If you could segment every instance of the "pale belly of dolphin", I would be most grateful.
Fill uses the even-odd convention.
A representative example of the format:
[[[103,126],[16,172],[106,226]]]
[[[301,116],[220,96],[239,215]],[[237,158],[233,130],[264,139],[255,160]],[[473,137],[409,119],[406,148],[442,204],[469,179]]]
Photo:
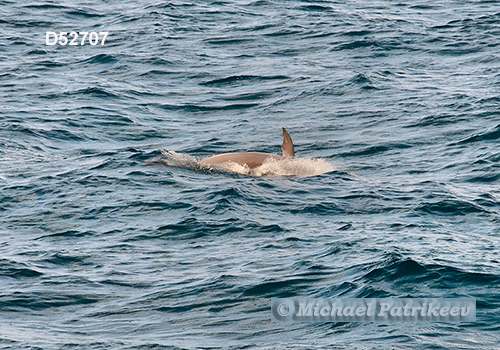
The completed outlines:
[[[251,169],[261,166],[268,158],[279,160],[285,159],[285,157],[280,156],[272,154],[263,153],[257,152],[248,152],[246,153],[229,153],[217,155],[201,161],[201,163],[208,165],[212,165],[221,164],[227,162],[233,162],[238,164],[242,166],[247,166]]]

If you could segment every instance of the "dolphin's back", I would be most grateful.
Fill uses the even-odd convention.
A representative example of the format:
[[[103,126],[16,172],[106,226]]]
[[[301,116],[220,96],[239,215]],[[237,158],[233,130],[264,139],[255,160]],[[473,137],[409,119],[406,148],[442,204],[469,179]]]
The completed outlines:
[[[238,153],[228,153],[217,155],[201,161],[201,163],[208,165],[214,165],[229,162],[233,162],[243,166],[247,166],[251,169],[261,166],[266,160],[270,158],[278,160],[281,160],[294,157],[294,146],[291,138],[286,129],[282,127],[283,135],[283,142],[282,144],[283,156],[280,156],[272,154],[256,152]]]
[[[248,152],[246,153],[228,153],[217,155],[201,161],[201,163],[209,165],[220,164],[231,161],[238,164],[242,166],[247,166],[251,169],[255,168],[262,165],[265,160],[269,158],[280,159],[284,158],[277,155],[265,153],[255,152]]]

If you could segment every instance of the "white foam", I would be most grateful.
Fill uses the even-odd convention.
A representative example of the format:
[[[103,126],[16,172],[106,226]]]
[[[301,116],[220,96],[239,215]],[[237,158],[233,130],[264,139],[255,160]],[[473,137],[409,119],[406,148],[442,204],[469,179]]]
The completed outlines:
[[[193,170],[210,171],[214,170],[231,173],[235,173],[253,176],[315,176],[334,171],[338,169],[324,159],[320,158],[305,158],[278,160],[270,158],[257,168],[251,169],[246,166],[242,166],[234,162],[227,162],[215,165],[208,165],[200,163],[200,159],[186,154],[178,153],[173,151],[161,149],[162,157],[159,161],[165,165],[188,168]]]
[[[261,176],[315,176],[330,172],[337,170],[332,164],[328,163],[325,159],[319,158],[304,158],[294,159],[276,160],[271,158],[260,166],[252,170],[252,175]]]
[[[199,164],[199,160],[196,157],[185,154],[175,152],[170,150],[160,149],[163,156],[159,161],[164,164],[170,166],[182,167],[191,168],[195,165]]]

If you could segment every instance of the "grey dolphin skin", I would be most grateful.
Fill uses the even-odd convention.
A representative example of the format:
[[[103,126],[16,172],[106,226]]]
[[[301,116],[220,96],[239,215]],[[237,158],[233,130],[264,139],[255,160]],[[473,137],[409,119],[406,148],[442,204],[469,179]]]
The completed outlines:
[[[286,129],[282,127],[283,135],[283,140],[282,147],[283,155],[281,156],[272,154],[256,152],[238,153],[228,153],[217,155],[201,161],[202,164],[211,165],[221,164],[227,162],[233,162],[243,166],[248,166],[248,168],[253,169],[260,166],[268,159],[282,160],[287,159],[293,159],[294,155],[294,146],[291,138]]]

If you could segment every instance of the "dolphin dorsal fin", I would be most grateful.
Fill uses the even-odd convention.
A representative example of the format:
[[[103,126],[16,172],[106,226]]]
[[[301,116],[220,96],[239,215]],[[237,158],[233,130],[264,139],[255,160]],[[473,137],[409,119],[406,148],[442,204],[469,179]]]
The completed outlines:
[[[293,158],[294,156],[294,146],[291,138],[289,134],[285,128],[284,127],[282,128],[283,134],[283,141],[282,145],[283,157],[288,157]]]

